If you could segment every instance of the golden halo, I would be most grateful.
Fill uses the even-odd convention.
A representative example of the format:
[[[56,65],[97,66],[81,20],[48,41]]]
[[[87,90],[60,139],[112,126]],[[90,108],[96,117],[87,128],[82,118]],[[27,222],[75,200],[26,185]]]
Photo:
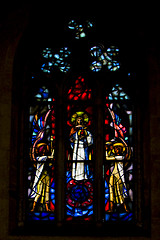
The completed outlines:
[[[89,121],[89,118],[87,114],[83,112],[79,112],[81,111],[77,112],[76,113],[72,115],[71,120],[72,124],[73,123],[75,122],[77,118],[82,118],[85,124],[86,122],[86,125]]]

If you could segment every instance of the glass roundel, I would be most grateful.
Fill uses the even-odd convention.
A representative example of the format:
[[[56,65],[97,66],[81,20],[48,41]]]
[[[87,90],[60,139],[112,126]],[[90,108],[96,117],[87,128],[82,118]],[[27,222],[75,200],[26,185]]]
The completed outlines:
[[[71,68],[70,61],[69,57],[70,57],[71,52],[68,47],[63,47],[59,49],[57,49],[47,48],[43,50],[41,54],[42,58],[41,63],[41,70],[45,73],[50,73],[55,70],[58,70],[62,72],[67,73],[70,69]]]
[[[110,71],[116,71],[120,68],[119,55],[119,49],[116,47],[112,46],[106,49],[105,49],[103,45],[98,45],[100,46],[94,46],[90,48],[90,54],[91,60],[90,69],[94,72],[98,72],[102,70],[103,69],[107,69]]]

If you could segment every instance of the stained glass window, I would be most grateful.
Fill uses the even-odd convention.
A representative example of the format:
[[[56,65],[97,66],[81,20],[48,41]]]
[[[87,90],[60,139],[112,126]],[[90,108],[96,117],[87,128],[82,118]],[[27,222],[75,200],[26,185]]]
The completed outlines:
[[[67,36],[64,46],[59,44],[63,42],[56,40],[52,47],[40,48],[39,55],[40,59],[36,65],[36,71],[31,74],[41,77],[30,81],[31,96],[28,110],[29,118],[27,118],[29,129],[28,133],[29,141],[27,148],[27,189],[27,219],[29,223],[50,222],[58,229],[59,222],[71,227],[73,222],[77,227],[81,222],[83,227],[91,223],[95,225],[99,224],[103,227],[109,223],[133,222],[135,215],[134,205],[136,198],[134,187],[135,177],[133,173],[135,169],[135,149],[133,141],[134,132],[133,125],[133,112],[132,99],[128,92],[125,83],[127,79],[122,79],[126,74],[121,55],[120,49],[107,41],[103,44],[95,43],[95,39],[90,39],[89,31],[95,26],[91,20],[73,19],[68,22],[63,36]]]
[[[55,130],[55,98],[50,94],[49,89],[44,86],[42,86],[35,95],[31,106],[29,112],[29,118],[30,144],[28,164],[29,165],[28,172],[28,220],[55,220],[55,143],[56,139]]]
[[[67,137],[66,162],[66,220],[69,221],[73,220],[76,221],[89,221],[93,220],[93,196],[94,192],[93,187],[93,145],[94,141],[93,136],[93,110],[91,102],[92,96],[92,92],[90,88],[88,88],[83,77],[79,77],[74,83],[68,91],[67,118]]]
[[[120,222],[133,220],[133,168],[134,164],[133,147],[133,111],[131,103],[130,98],[119,84],[116,84],[112,89],[112,91],[106,95],[105,112],[105,152],[104,169],[105,191],[105,221],[118,221]]]

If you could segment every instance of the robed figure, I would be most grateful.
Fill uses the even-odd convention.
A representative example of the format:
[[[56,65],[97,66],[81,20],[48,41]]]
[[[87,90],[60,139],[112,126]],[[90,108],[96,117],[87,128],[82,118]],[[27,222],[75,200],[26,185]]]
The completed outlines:
[[[86,125],[89,120],[87,115],[83,112],[77,112],[72,116],[71,121],[74,122],[74,127],[71,129],[70,134],[70,143],[72,150],[73,148],[72,159],[73,163],[72,164],[72,178],[75,180],[83,180],[88,179],[89,175],[89,167],[86,161],[90,160],[89,146],[93,145],[93,139],[92,135],[87,129]]]

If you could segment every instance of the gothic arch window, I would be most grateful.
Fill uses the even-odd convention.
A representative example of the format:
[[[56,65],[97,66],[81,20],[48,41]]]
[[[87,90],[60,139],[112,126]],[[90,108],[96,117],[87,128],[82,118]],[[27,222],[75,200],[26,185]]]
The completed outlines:
[[[137,137],[135,129],[136,117],[134,106],[135,100],[135,91],[133,65],[129,69],[130,61],[126,62],[126,52],[124,46],[116,40],[111,39],[98,40],[96,22],[89,19],[78,18],[65,21],[66,25],[59,37],[51,43],[45,36],[42,42],[37,48],[33,46],[36,50],[31,61],[27,51],[28,56],[27,69],[22,86],[22,97],[25,108],[22,112],[21,124],[25,129],[21,137],[23,142],[21,152],[25,161],[21,166],[20,182],[24,178],[23,184],[19,188],[20,194],[18,216],[19,225],[32,226],[32,231],[40,226],[53,224],[53,228],[57,231],[64,229],[67,233],[78,230],[77,234],[81,234],[80,230],[92,229],[93,234],[97,231],[106,234],[113,231],[113,222],[120,231],[125,229],[127,224],[128,229],[135,229],[142,219],[137,210],[142,207],[140,178],[136,171],[140,164],[136,152],[138,148],[136,141]],[[50,229],[49,233],[54,234]]]

